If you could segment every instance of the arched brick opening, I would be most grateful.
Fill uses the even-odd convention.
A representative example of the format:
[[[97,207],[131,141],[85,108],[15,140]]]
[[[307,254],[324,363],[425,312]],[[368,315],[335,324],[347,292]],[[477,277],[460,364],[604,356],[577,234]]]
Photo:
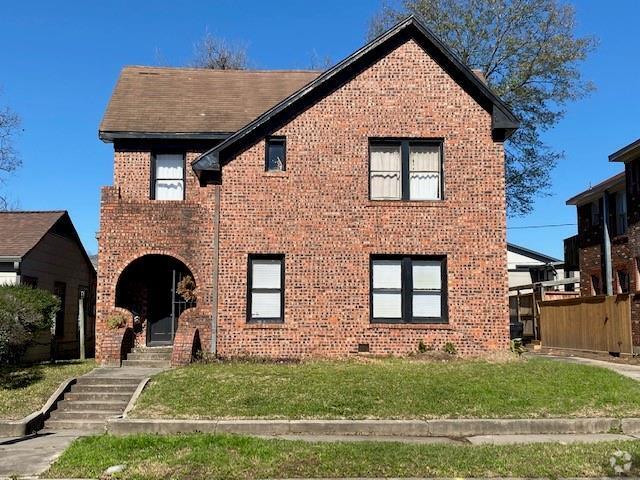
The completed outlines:
[[[138,338],[136,343],[151,346],[172,345],[176,334],[178,317],[187,309],[195,306],[195,298],[189,294],[189,287],[195,291],[195,282],[193,273],[183,262],[172,256],[159,254],[148,254],[135,259],[123,269],[116,284],[115,301],[116,307],[125,308],[134,315],[134,330]]]

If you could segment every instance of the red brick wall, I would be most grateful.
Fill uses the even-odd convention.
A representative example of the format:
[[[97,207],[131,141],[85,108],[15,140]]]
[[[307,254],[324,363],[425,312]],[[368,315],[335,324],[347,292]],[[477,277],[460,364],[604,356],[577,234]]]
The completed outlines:
[[[121,355],[113,345],[105,321],[115,305],[115,294],[118,278],[127,265],[145,254],[162,254],[169,255],[181,261],[191,270],[199,290],[197,310],[200,314],[200,337],[204,348],[209,348],[211,336],[210,332],[212,279],[213,217],[214,208],[212,187],[200,187],[196,178],[188,165],[200,152],[187,152],[187,178],[184,202],[159,201],[149,200],[150,184],[151,150],[122,150],[116,146],[114,172],[114,187],[104,187],[102,192],[98,274],[96,334],[97,338],[96,357],[100,362],[113,361]],[[147,332],[144,328],[136,334],[136,345],[145,345]],[[191,313],[191,324],[196,323]]]
[[[274,133],[287,137],[287,172],[264,173],[264,142],[257,143],[223,168],[220,229],[219,328],[218,350],[221,355],[292,357],[312,355],[341,355],[355,352],[359,343],[369,343],[372,354],[405,354],[416,351],[420,340],[437,349],[450,340],[465,355],[508,346],[508,326],[503,145],[491,140],[491,117],[412,41],[404,45]],[[448,263],[449,325],[382,326],[369,323],[369,254],[422,254],[445,254]],[[368,137],[444,138],[445,201],[433,202],[376,202],[368,200]],[[247,255],[253,253],[284,253],[286,257],[285,321],[283,325],[250,325],[246,324]]]
[[[508,347],[508,322],[503,145],[491,139],[491,117],[411,40],[276,132],[287,137],[287,172],[264,173],[264,142],[250,148],[223,168],[221,194],[218,353],[223,356],[269,356],[273,357],[338,356],[355,352],[359,343],[368,343],[373,354],[405,354],[417,351],[419,341],[438,349],[450,341],[465,355]],[[193,343],[194,324],[203,330],[198,332],[204,348],[209,349],[212,283],[213,187],[199,187],[190,170],[185,203],[149,201],[150,149],[134,151],[116,148],[114,186],[104,189],[101,214],[97,333],[105,332],[105,316],[113,309],[117,276],[133,259],[148,253],[164,253],[180,259],[192,270],[199,287],[199,316],[190,311],[185,330],[177,335],[183,350]],[[370,253],[447,255],[449,325],[371,325],[369,321],[369,265]],[[434,202],[376,202],[368,200],[368,137],[444,138],[445,200]],[[286,254],[285,321],[282,325],[250,325],[246,324],[247,255],[253,253],[282,253]],[[98,345],[98,360],[115,357],[114,348]],[[186,352],[174,352],[174,359],[184,362]]]

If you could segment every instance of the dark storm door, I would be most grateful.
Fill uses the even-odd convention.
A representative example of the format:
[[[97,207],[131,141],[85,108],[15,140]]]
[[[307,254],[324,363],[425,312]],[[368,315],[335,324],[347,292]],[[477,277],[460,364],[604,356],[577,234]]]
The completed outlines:
[[[148,346],[172,345],[174,340],[176,321],[176,315],[175,302],[177,277],[175,269],[171,269],[168,276],[154,279],[154,286],[150,289],[148,327]]]

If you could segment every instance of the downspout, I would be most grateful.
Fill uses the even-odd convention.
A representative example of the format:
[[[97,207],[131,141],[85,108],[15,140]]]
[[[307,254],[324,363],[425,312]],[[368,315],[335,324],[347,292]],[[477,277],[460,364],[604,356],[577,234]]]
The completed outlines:
[[[212,304],[211,333],[211,344],[210,351],[213,355],[217,355],[217,338],[218,316],[218,287],[219,265],[219,235],[220,213],[220,184],[214,185],[214,209],[213,222],[214,226],[213,243],[213,251],[212,294],[211,298]]]
[[[609,192],[605,190],[603,197],[603,248],[605,288],[605,293],[609,296],[613,294],[613,275],[612,266],[611,241],[609,231]]]

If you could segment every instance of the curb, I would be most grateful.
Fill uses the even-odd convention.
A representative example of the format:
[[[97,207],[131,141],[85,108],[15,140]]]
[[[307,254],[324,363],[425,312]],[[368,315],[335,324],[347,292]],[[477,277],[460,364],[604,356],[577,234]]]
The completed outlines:
[[[137,400],[146,386],[150,380],[150,377],[145,377],[147,378],[142,379],[134,392],[121,416],[122,418],[126,418],[128,414],[134,407]]]
[[[49,398],[43,407],[39,410],[34,412],[19,420],[10,420],[4,421],[0,420],[0,436],[7,437],[19,437],[31,434],[43,428],[44,422],[49,416],[50,412],[56,408],[58,403],[73,384],[77,382],[77,377],[72,377],[63,381],[56,390]]]
[[[626,433],[640,433],[640,419],[589,418],[579,419],[472,419],[424,420],[195,420],[114,418],[107,421],[107,432],[117,436],[146,433],[165,435],[181,433],[228,433],[258,435],[347,435],[425,437],[462,437],[486,435],[567,434],[589,434],[608,433],[614,430]]]

